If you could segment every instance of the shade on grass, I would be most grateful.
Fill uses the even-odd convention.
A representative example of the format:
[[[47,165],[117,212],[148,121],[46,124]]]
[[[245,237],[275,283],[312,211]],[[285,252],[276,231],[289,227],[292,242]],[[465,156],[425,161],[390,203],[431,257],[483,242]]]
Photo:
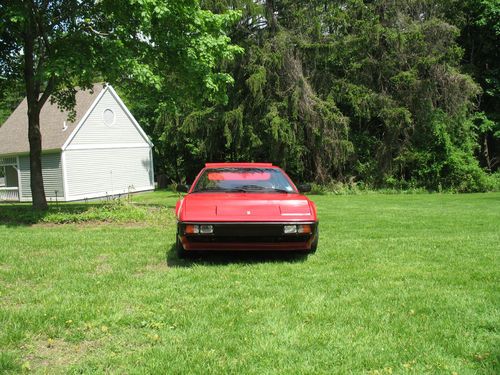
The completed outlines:
[[[105,222],[61,225],[25,225],[4,220],[0,230],[0,371],[16,372],[29,369],[34,372],[201,373],[406,373],[499,373],[500,292],[499,288],[500,194],[313,196],[319,211],[321,236],[318,252],[311,256],[253,254],[208,256],[179,260],[172,249],[176,222],[157,207],[175,205],[176,194],[159,192],[135,197],[135,204],[150,209],[143,223],[131,222],[111,223],[107,213]],[[133,216],[133,208],[125,207],[127,214],[118,217]],[[163,220],[149,220],[157,211]]]

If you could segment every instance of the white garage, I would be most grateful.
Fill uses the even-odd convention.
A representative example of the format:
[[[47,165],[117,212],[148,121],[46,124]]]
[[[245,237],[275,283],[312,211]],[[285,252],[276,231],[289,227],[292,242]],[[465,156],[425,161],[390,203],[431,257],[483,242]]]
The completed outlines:
[[[87,91],[79,90],[76,95],[76,118],[72,123],[68,119],[68,114],[47,102],[40,114],[40,121],[42,136],[42,169],[47,200],[71,201],[113,196],[154,189],[154,181],[152,151],[152,143],[114,90],[110,85],[96,84],[92,90]],[[0,169],[3,168],[4,186],[0,186],[0,200],[31,201],[27,108],[26,100],[24,100],[0,128]]]

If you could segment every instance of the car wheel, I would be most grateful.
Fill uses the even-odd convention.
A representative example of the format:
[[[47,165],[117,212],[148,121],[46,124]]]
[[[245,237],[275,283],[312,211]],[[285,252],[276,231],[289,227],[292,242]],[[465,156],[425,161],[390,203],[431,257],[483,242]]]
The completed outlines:
[[[314,241],[311,246],[311,250],[310,248],[309,253],[314,253],[316,252],[319,240],[319,229],[318,227],[316,237]]]
[[[178,232],[176,235],[176,248],[177,256],[180,258],[185,258],[186,254],[186,253],[179,238]]]

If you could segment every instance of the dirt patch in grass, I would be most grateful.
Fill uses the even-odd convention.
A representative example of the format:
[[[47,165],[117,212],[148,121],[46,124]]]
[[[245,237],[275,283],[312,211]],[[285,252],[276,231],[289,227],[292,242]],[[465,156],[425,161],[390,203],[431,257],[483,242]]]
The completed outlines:
[[[98,265],[97,266],[94,273],[96,275],[102,275],[111,273],[113,270],[111,265],[107,263],[102,263]]]
[[[149,264],[145,266],[138,270],[135,274],[135,276],[139,277],[144,275],[148,273],[152,273],[165,272],[167,271],[169,267],[165,261],[164,261],[157,263],[153,264]]]
[[[29,353],[23,357],[24,363],[23,367],[37,372],[46,373],[62,373],[65,368],[74,364],[79,363],[89,354],[99,349],[102,344],[98,341],[85,341],[74,343],[68,342],[62,339],[39,339],[31,343],[25,348]]]
[[[101,275],[110,273],[114,270],[109,262],[109,254],[102,254],[97,257],[98,262],[99,262],[96,267],[94,273],[96,275]]]
[[[6,264],[0,264],[0,272],[7,272],[11,270],[12,269],[11,266],[10,266]]]
[[[168,267],[166,262],[164,261],[162,261],[162,262],[154,264],[149,264],[144,267],[144,271],[147,272],[166,271]]]

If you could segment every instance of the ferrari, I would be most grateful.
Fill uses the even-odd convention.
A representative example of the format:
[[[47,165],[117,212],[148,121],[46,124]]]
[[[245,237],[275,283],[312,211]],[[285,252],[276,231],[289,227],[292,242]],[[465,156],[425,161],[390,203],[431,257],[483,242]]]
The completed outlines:
[[[316,252],[319,236],[317,211],[314,203],[301,193],[310,191],[310,185],[306,184],[296,186],[283,170],[269,163],[207,163],[197,176],[192,185],[178,185],[177,190],[186,194],[177,202],[175,210],[177,219],[176,250],[181,257],[195,251],[273,250]]]

